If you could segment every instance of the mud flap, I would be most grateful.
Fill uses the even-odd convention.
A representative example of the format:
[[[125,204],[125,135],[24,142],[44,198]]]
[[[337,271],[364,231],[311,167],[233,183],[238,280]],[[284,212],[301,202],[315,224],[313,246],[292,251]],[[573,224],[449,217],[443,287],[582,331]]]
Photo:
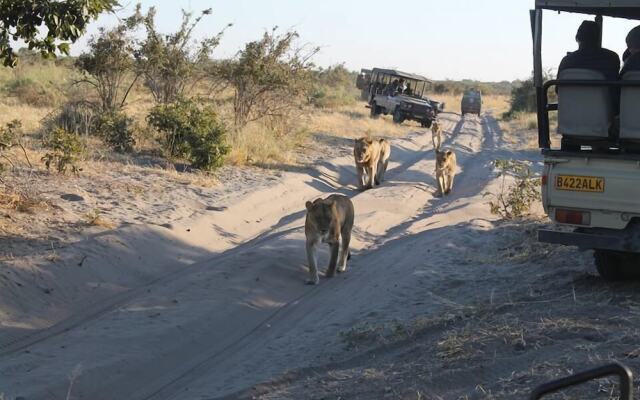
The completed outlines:
[[[590,249],[612,250],[626,252],[635,252],[640,253],[640,242],[627,235],[610,233],[595,233],[573,232],[566,232],[550,230],[538,230],[538,241],[545,243],[559,244],[570,246],[575,246],[585,250]]]

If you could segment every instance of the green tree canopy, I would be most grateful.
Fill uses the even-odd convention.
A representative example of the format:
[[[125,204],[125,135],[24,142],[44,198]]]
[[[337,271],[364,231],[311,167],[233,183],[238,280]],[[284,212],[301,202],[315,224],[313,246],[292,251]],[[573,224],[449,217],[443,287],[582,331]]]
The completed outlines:
[[[17,61],[17,56],[13,48],[14,42],[19,41],[25,42],[29,49],[38,50],[44,56],[55,56],[57,50],[66,55],[69,51],[69,44],[74,42],[84,33],[89,22],[104,12],[111,11],[118,5],[117,0],[0,0],[0,60],[6,66],[14,67]]]

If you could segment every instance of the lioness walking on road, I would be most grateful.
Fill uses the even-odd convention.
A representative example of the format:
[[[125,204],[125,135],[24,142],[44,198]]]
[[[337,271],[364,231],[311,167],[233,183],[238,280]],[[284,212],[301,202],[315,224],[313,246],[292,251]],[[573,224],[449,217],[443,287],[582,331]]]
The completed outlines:
[[[355,139],[354,144],[354,153],[355,161],[358,177],[358,188],[362,190],[373,188],[374,185],[380,185],[384,179],[390,156],[391,147],[388,141],[384,139],[375,140],[364,136],[363,138]]]
[[[439,150],[441,146],[442,142],[442,128],[437,120],[433,121],[431,129],[432,131],[432,138],[433,146],[434,150]]]
[[[354,221],[354,208],[350,199],[343,195],[334,194],[324,199],[317,199],[313,202],[307,201],[306,206],[307,211],[305,224],[306,246],[306,251],[309,268],[309,281],[306,283],[314,285],[319,283],[316,247],[321,241],[330,245],[331,250],[330,261],[325,275],[328,279],[335,274],[336,268],[338,272],[345,272],[347,261],[350,257],[349,245]],[[340,251],[340,261],[337,260]]]
[[[436,153],[436,177],[439,189],[441,195],[448,195],[452,190],[454,178],[457,168],[456,156],[453,150],[447,149],[441,151],[437,148]]]

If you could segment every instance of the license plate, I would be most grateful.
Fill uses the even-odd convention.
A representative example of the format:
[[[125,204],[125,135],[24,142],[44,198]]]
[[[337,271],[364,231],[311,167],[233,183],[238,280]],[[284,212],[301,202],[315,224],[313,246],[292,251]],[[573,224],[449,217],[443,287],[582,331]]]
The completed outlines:
[[[605,188],[605,180],[601,177],[580,176],[558,175],[555,180],[555,188],[558,190],[577,191],[586,192],[604,192]]]

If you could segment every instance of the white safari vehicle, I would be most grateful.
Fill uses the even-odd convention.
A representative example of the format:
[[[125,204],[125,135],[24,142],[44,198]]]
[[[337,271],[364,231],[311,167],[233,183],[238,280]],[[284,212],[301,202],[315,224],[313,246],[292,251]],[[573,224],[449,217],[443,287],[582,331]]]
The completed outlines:
[[[550,218],[557,224],[575,228],[538,231],[539,240],[543,242],[577,246],[584,249],[594,249],[595,262],[600,275],[606,279],[620,279],[640,276],[640,72],[630,72],[617,81],[608,81],[596,71],[585,69],[567,69],[555,80],[543,82],[541,54],[542,20],[544,10],[562,11],[592,15],[599,26],[601,38],[603,16],[640,20],[640,0],[536,0],[535,9],[530,11],[534,49],[534,78],[537,96],[539,143],[544,159],[542,186],[543,205]],[[561,148],[550,148],[549,112],[557,112],[558,122],[557,132],[561,137]],[[548,104],[548,91],[558,89],[558,104]],[[614,102],[620,100],[620,116],[614,115]],[[620,91],[619,99],[611,95],[611,89]]]

